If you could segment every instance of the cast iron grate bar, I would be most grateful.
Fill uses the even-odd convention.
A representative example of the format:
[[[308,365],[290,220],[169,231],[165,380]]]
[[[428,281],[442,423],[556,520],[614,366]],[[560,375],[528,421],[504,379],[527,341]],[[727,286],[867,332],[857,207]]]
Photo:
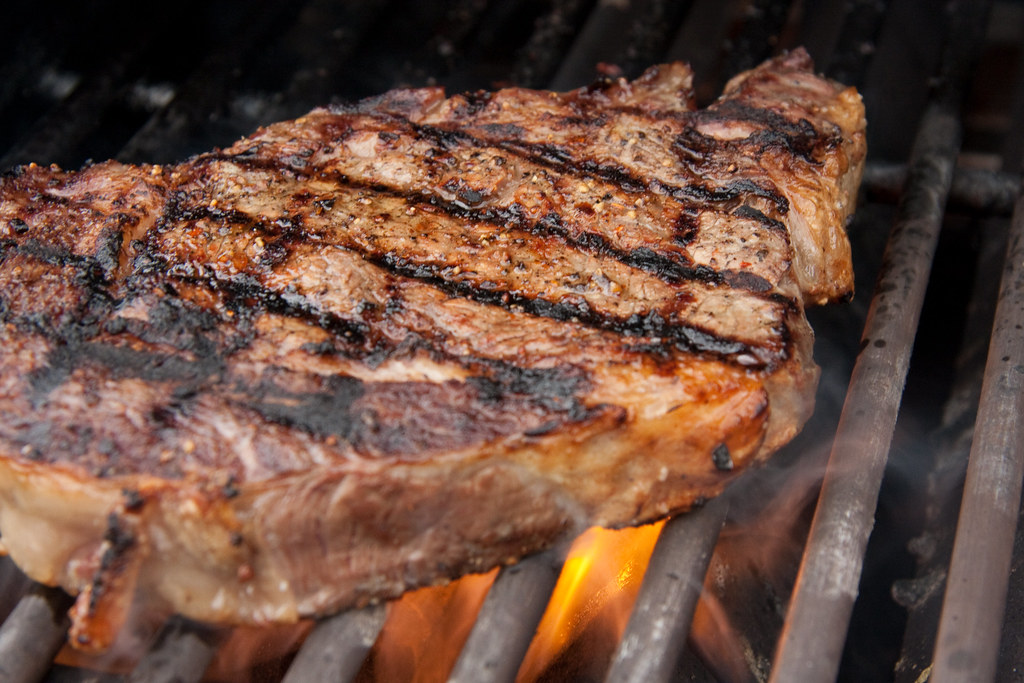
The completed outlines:
[[[907,189],[892,233],[862,339],[863,350],[857,359],[828,467],[778,649],[771,680],[800,682],[833,681],[837,674],[886,461],[932,261],[960,143],[961,129],[959,110],[971,66],[981,43],[989,4],[964,1],[950,7],[947,25],[952,29],[942,63],[944,79],[933,102],[927,107],[912,153]]]
[[[670,519],[660,534],[642,583],[640,591],[606,679],[607,683],[653,683],[670,680],[678,655],[682,651],[703,585],[710,559],[728,510],[728,498],[718,497],[699,510]]]
[[[843,83],[857,83],[861,81],[865,72],[867,63],[874,51],[875,40],[881,28],[883,19],[888,8],[889,0],[854,0],[849,4],[848,13],[832,57],[829,69],[829,76]]]
[[[72,598],[61,590],[35,584],[21,600],[0,628],[0,680],[4,683],[34,683],[44,676],[56,654],[64,643],[69,623],[67,612],[73,602]]]
[[[3,555],[0,559],[0,625],[7,619],[17,605],[21,598],[27,591],[33,582],[20,571],[9,557]]]
[[[601,0],[586,21],[547,87],[557,91],[568,90],[589,82],[595,78],[595,66],[602,62],[622,68],[625,77],[636,77],[642,69],[630,55],[639,53],[642,46],[655,55],[644,63],[644,67],[660,61],[661,51],[673,27],[687,7],[687,2],[669,3],[673,9],[666,8],[663,0],[633,0],[625,3],[612,0]]]
[[[131,683],[193,683],[200,680],[213,659],[221,639],[219,631],[179,617],[173,617],[165,623],[152,647],[148,650],[127,679]]]
[[[1009,235],[1007,253],[983,383],[976,424],[937,639],[932,681],[992,680],[996,672],[1008,581],[1020,504],[1024,459],[1024,361],[1024,271],[1024,197],[1018,200]]]
[[[299,683],[321,681],[330,681],[341,683],[354,679],[383,627],[388,609],[383,602],[356,610],[347,611],[319,621],[303,644],[283,679],[283,683]]]
[[[719,94],[723,89],[726,82],[736,74],[754,67],[772,54],[781,41],[781,36],[790,14],[792,4],[787,0],[754,0],[737,5],[744,13],[739,19],[739,29],[728,42],[728,48],[723,61],[723,66],[719,73],[719,80],[714,90]]]
[[[535,30],[525,45],[521,48],[517,62],[512,69],[511,82],[522,87],[537,88],[549,83],[558,66],[562,61],[577,30],[578,23],[583,21],[588,7],[586,0],[554,0],[550,11],[536,20]]]
[[[1012,213],[1021,179],[1020,173],[958,167],[954,171],[947,204],[948,209],[990,216],[1008,217]],[[869,201],[889,203],[897,203],[907,179],[907,166],[899,163],[883,162],[870,162],[865,168],[861,186],[861,190]]]
[[[477,616],[470,634],[449,678],[449,683],[497,683],[514,680],[557,582],[561,565],[550,550],[504,568],[500,571]]]

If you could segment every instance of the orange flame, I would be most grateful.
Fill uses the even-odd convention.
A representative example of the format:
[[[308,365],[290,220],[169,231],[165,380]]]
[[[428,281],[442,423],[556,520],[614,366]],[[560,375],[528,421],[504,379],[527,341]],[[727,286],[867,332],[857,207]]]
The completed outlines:
[[[522,665],[517,678],[518,683],[536,681],[581,633],[593,627],[605,630],[601,641],[616,643],[624,630],[641,582],[663,522],[645,526],[616,530],[591,528],[577,539],[571,548],[551,599]]]
[[[480,607],[497,573],[494,569],[487,574],[469,575],[445,586],[426,588],[410,592],[390,605],[388,618],[359,677],[360,681],[427,683],[446,680],[468,636]]]
[[[662,523],[643,527],[615,530],[593,528],[581,535],[571,547],[551,599],[519,672],[518,681],[524,683],[537,680],[584,632],[595,628],[602,631],[601,643],[617,642],[625,626]],[[362,683],[400,681],[427,683],[445,680],[451,671],[475,621],[477,614],[496,575],[496,569],[488,574],[466,576],[446,586],[427,588],[408,593],[390,606],[388,619],[358,679]]]

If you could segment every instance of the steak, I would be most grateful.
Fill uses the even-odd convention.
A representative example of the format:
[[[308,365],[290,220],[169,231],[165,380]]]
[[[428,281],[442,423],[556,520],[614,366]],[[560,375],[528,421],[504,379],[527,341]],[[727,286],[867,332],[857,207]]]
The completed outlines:
[[[0,182],[0,527],[4,549],[31,578],[78,594],[72,613],[72,643],[88,650],[108,647],[133,608],[226,624],[283,622],[330,613],[513,561],[594,525],[636,525],[696,506],[793,437],[811,412],[817,376],[804,306],[849,297],[853,278],[844,223],[852,211],[865,152],[863,108],[856,91],[815,75],[806,52],[796,50],[735,77],[715,103],[696,110],[687,65],[655,66],[635,81],[606,80],[568,94],[512,89],[451,96],[436,88],[397,91],[266,127],[228,147],[170,166],[97,163],[72,172],[33,164],[6,171]]]

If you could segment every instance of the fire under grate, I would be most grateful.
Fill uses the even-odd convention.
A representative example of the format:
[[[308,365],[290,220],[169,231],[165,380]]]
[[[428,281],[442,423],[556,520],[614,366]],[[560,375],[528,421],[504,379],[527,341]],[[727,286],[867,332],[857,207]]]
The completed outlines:
[[[777,627],[740,674],[694,653],[687,639],[721,530],[750,514],[742,497],[757,494],[756,473],[701,509],[670,520],[662,530],[623,636],[586,680],[633,681],[1017,680],[1024,663],[1024,550],[1015,543],[1024,462],[1024,204],[1020,198],[1024,111],[1024,5],[1014,2],[936,4],[911,0],[833,2],[672,0],[418,3],[380,0],[178,4],[158,18],[140,16],[129,3],[107,0],[45,13],[17,7],[0,31],[0,169],[31,161],[77,166],[90,157],[167,163],[230,141],[264,123],[298,115],[329,100],[362,97],[393,87],[439,83],[454,91],[508,83],[562,89],[586,84],[604,63],[631,77],[651,63],[683,58],[695,67],[699,97],[712,98],[729,76],[783,49],[805,44],[827,74],[860,87],[868,106],[870,147],[860,210],[853,225],[859,296],[844,310],[812,312],[825,377],[817,414],[804,434],[777,457],[779,468],[823,469],[811,500],[791,593],[773,598]],[[66,636],[68,595],[29,583],[4,559],[0,603],[0,681],[199,681],[223,642],[223,633],[173,618],[130,674],[107,674],[52,663]],[[453,681],[514,681],[558,578],[562,559],[551,551],[500,570],[446,679]],[[321,620],[281,669],[252,675],[252,680],[323,681],[366,680],[367,658],[387,620],[389,605],[377,605]],[[911,499],[914,509],[890,532],[886,512],[893,496]],[[900,567],[876,570],[885,540],[902,545]],[[894,615],[898,633],[876,644],[863,635]],[[878,593],[890,602],[876,612]]]

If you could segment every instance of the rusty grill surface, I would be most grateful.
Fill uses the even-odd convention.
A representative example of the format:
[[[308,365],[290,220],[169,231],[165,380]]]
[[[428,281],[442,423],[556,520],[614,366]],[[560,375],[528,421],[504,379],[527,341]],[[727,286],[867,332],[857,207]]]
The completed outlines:
[[[746,0],[460,0],[441,4],[411,0],[181,1],[143,12],[133,2],[95,1],[6,7],[0,27],[0,169],[36,160],[75,168],[89,159],[166,163],[230,142],[263,124],[303,114],[314,106],[376,94],[389,88],[441,84],[451,92],[506,84],[563,89],[584,85],[602,70],[633,77],[653,63],[682,58],[694,65],[698,98],[708,102],[731,75],[785,49],[804,44],[825,73],[860,88],[869,112],[869,158],[858,212],[851,227],[858,292],[850,305],[810,312],[823,376],[816,414],[797,440],[721,498],[664,526],[624,635],[616,646],[579,655],[588,665],[554,667],[542,680],[671,681],[1024,681],[1024,541],[1017,534],[1024,460],[1024,210],[1020,174],[1024,141],[1024,3],[1008,1],[849,0],[845,2]],[[129,674],[108,674],[52,663],[64,637],[69,596],[29,582],[5,559],[0,564],[0,681],[198,681],[223,640],[218,631],[174,618]],[[500,571],[447,680],[513,681],[558,577],[561,559],[547,552]],[[250,675],[253,681],[351,681],[364,676],[390,607],[378,605],[319,621],[296,655]],[[731,560],[721,547],[752,524],[795,479],[812,482],[799,505],[789,504],[795,549],[780,554],[771,578]],[[745,670],[723,665],[687,636],[701,595],[727,614],[746,648]]]

